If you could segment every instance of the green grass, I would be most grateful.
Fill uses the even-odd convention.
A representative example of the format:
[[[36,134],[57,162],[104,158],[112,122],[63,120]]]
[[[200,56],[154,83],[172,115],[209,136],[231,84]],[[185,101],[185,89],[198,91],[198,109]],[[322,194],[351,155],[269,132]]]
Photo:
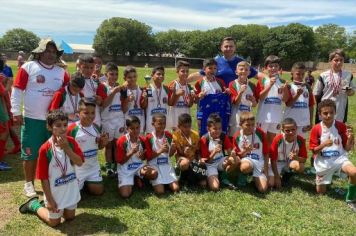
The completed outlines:
[[[22,193],[23,183],[23,177],[20,158],[16,155],[5,157],[14,170],[7,172],[0,172],[0,190],[2,201],[0,205],[0,235],[58,235],[62,234],[77,235],[99,234],[106,235],[123,233],[129,235],[149,234],[154,235],[186,235],[190,234],[199,235],[248,235],[355,235],[356,214],[351,212],[345,205],[344,198],[335,193],[335,187],[347,187],[346,180],[337,179],[324,197],[315,195],[314,176],[299,175],[292,179],[291,186],[280,191],[272,191],[266,194],[257,194],[252,183],[236,192],[224,189],[218,193],[214,193],[199,189],[190,189],[174,195],[168,194],[160,198],[152,194],[152,189],[136,190],[131,198],[127,200],[120,199],[117,194],[117,180],[109,179],[104,175],[105,194],[100,197],[95,197],[84,195],[77,211],[76,219],[53,229],[45,225],[35,215],[22,215],[17,212],[18,205],[26,200]],[[350,112],[350,123],[355,125],[356,117],[356,112],[353,108],[356,104],[356,97],[352,97],[349,104]],[[174,69],[169,68],[166,72],[166,81],[170,81],[175,78]],[[147,69],[138,67],[140,83],[143,84],[143,76],[147,73]],[[260,219],[255,217],[251,212],[257,212],[261,215]],[[356,155],[352,154],[351,160],[356,164]],[[100,159],[103,164],[104,159],[101,152]],[[37,190],[41,183],[36,182]],[[70,63],[71,72],[74,67]]]

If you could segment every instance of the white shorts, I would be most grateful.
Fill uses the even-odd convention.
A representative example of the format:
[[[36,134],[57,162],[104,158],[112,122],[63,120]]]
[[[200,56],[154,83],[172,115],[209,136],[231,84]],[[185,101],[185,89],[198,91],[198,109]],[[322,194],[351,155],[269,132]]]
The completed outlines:
[[[279,175],[282,175],[282,171],[284,170],[288,170],[289,168],[288,162],[287,162],[283,160],[284,161],[277,161],[277,168]],[[269,170],[268,175],[270,176],[274,176],[274,175],[271,164],[269,164]]]
[[[74,204],[74,205],[67,207],[64,209],[60,209],[59,212],[53,212],[49,210],[48,213],[48,218],[51,219],[58,219],[62,217],[64,212],[64,210],[75,210],[77,208],[77,204]]]
[[[265,133],[269,132],[270,133],[279,134],[281,131],[281,127],[280,123],[258,123],[257,126],[258,127],[262,129]]]
[[[113,139],[117,139],[125,133],[125,124],[121,121],[117,121],[116,124],[112,121],[103,121],[102,124],[102,130],[104,133],[108,133],[109,137],[109,141],[112,141]]]
[[[218,176],[218,171],[222,171],[224,170],[223,165],[226,158],[227,157],[222,157],[220,158],[213,161],[215,162],[211,163],[206,163],[207,171],[207,177],[214,176]]]
[[[257,160],[253,159],[250,157],[246,157],[240,160],[242,161],[240,162],[247,161],[252,165],[253,169],[253,174],[252,172],[253,177],[259,178],[261,177],[267,179],[267,178],[263,172],[264,165],[264,161]]]
[[[76,171],[79,187],[80,191],[84,186],[85,181],[86,182],[97,183],[101,183],[103,179],[102,178],[100,169],[99,164],[97,168],[93,168],[86,171]]]
[[[158,157],[157,157],[152,160],[150,160],[148,164],[158,172],[158,175],[156,179],[151,181],[152,186],[163,184],[170,184],[178,180],[176,176],[175,171],[169,159],[169,157],[164,157],[160,156]]]
[[[341,178],[346,178],[347,176],[343,171],[342,173],[342,168],[347,165],[352,164],[347,157],[347,155],[342,155],[336,159],[330,164],[330,161],[327,170],[321,162],[320,158],[325,158],[323,157],[319,157],[319,156],[315,159],[314,160],[314,166],[316,170],[316,184],[318,185],[322,185],[331,184],[332,182],[332,178],[335,173]]]
[[[134,184],[134,177],[137,176],[141,178],[140,172],[141,170],[145,165],[143,162],[141,165],[139,165],[133,169],[132,168],[128,169],[127,166],[128,165],[122,165],[118,164],[117,166],[118,180],[118,186],[119,188],[123,186],[133,186]]]

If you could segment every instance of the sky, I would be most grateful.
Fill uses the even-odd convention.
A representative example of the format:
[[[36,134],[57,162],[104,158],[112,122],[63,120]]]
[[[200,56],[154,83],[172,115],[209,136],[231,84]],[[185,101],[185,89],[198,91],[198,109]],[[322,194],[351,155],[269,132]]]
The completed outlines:
[[[62,39],[68,43],[92,44],[97,29],[104,20],[113,17],[122,17],[135,19],[152,27],[153,32],[165,31],[170,29],[185,30],[206,30],[218,27],[228,27],[235,24],[262,24],[271,27],[298,22],[315,28],[320,25],[332,23],[345,27],[348,33],[352,33],[356,28],[356,0],[318,0],[314,1],[308,0],[291,1],[287,0],[261,0],[254,1],[202,0],[165,0],[152,1],[146,0],[130,1],[112,0],[1,0],[0,29],[0,37],[8,30],[15,28],[22,28],[33,32],[41,37],[51,36],[59,43]]]

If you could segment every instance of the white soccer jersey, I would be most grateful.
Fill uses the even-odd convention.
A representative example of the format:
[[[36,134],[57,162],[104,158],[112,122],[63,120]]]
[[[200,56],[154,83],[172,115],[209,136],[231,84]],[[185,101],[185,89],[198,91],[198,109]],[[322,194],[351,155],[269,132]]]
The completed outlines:
[[[347,71],[343,71],[340,73],[335,73],[330,70],[320,73],[320,77],[317,81],[313,91],[313,93],[316,97],[322,95],[321,100],[332,99],[336,104],[336,120],[343,122],[347,105],[347,96],[345,88],[347,87],[351,87],[351,89],[355,91],[356,87],[352,79],[353,79],[352,73]],[[335,87],[335,83],[340,85]]]
[[[111,122],[123,124],[119,127],[124,127],[124,115],[122,110],[121,99],[121,93],[119,92],[115,94],[113,99],[111,103],[105,108],[101,111],[101,115],[102,123]],[[115,87],[110,86],[107,84],[105,84],[107,88],[107,95],[109,96],[112,92],[112,91]]]
[[[129,97],[133,95],[133,101],[129,102],[128,103],[128,110],[125,114],[125,116],[135,116],[139,118],[140,122],[140,132],[143,133],[144,131],[145,123],[145,119],[144,108],[143,110],[140,106],[140,100],[142,93],[142,89],[137,86],[136,89],[127,89],[127,96]]]
[[[97,90],[99,86],[99,83],[95,81],[91,78],[87,79],[86,77],[85,81],[85,85],[83,89],[82,88],[82,92],[86,98],[94,98],[97,94]],[[96,124],[99,126],[101,125],[101,117],[100,112],[100,108],[97,104],[95,111],[96,112],[94,122]]]
[[[216,94],[222,92],[222,89],[220,85],[217,81],[216,79],[212,81],[208,81],[205,77],[201,84],[201,90],[203,93],[204,91],[206,95],[211,94]]]

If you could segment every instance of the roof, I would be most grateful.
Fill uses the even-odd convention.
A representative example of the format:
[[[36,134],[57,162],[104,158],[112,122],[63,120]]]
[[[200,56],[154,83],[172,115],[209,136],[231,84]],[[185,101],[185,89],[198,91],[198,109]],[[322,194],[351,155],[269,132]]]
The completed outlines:
[[[92,46],[93,45],[87,44],[68,44],[72,49],[74,54],[75,53],[94,53],[95,51]]]

